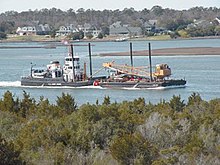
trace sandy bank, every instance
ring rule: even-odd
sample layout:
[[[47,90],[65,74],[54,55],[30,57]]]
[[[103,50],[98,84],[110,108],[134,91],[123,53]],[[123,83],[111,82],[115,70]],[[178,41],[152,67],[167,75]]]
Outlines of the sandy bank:
[[[220,47],[186,47],[184,48],[172,48],[156,49],[152,50],[152,56],[168,56],[185,55],[220,55]],[[131,54],[128,52],[116,52],[114,53],[103,53],[99,55],[101,56],[128,56]],[[133,56],[144,56],[148,55],[148,50],[143,50],[139,51],[133,51]]]

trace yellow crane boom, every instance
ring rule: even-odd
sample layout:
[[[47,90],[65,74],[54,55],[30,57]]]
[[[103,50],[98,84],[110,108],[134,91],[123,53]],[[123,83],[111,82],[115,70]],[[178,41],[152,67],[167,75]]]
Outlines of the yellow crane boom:
[[[138,67],[134,67],[124,64],[126,65],[123,65],[115,64],[114,61],[112,62],[103,63],[103,67],[108,69],[113,70],[119,73],[124,74],[135,76],[142,77],[149,77],[150,75],[149,71],[149,67],[143,66]],[[152,73],[152,77],[153,77],[157,78],[162,79],[171,75],[171,70],[167,64],[157,64],[156,67],[155,72]]]

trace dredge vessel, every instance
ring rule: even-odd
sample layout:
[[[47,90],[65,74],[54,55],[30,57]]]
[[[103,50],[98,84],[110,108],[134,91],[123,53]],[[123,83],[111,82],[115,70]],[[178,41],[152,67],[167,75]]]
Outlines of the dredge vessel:
[[[130,43],[130,48],[131,66],[125,65],[119,65],[112,62],[103,63],[103,68],[109,70],[110,76],[96,76],[96,77],[92,75],[91,49],[90,42],[89,44],[89,51],[90,71],[90,75],[91,76],[87,77],[86,72],[86,65],[84,62],[84,69],[81,69],[80,64],[80,58],[76,56],[74,58],[73,49],[73,45],[70,45],[70,52],[65,59],[64,66],[60,65],[59,61],[53,61],[49,64],[48,64],[46,69],[33,69],[33,64],[31,67],[31,75],[27,76],[21,78],[21,86],[51,86],[55,87],[60,86],[73,87],[92,86],[90,85],[99,86],[105,88],[119,88],[117,89],[126,88],[150,88],[179,86],[183,86],[186,84],[186,80],[182,79],[171,79],[171,68],[166,64],[160,64],[156,65],[154,73],[152,70],[151,53],[151,48],[149,42],[149,59],[150,67],[143,66],[137,67],[133,67],[132,47],[132,43]]]

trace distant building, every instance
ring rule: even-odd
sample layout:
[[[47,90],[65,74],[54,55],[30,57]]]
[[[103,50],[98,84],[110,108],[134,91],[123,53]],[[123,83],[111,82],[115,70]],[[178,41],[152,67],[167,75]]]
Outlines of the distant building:
[[[144,23],[145,32],[150,33],[151,32],[155,32],[156,26],[155,22],[150,22],[148,21]]]
[[[220,25],[220,17],[217,17],[213,20],[215,21],[219,24],[217,25]]]
[[[194,22],[188,25],[187,24],[187,29],[194,28],[204,28],[212,26],[212,22],[210,22],[206,20],[194,20]]]
[[[110,34],[108,35],[113,36],[138,36],[142,35],[142,29],[139,27],[132,27],[128,25],[122,25],[120,21],[116,22],[114,24],[110,25],[110,32],[109,32]]]
[[[84,36],[88,35],[86,34],[91,34],[93,37],[94,38],[98,37],[98,34],[101,33],[101,30],[97,29],[97,27],[91,25],[91,24],[86,23],[83,25],[79,25],[78,28],[79,30],[84,32]]]
[[[79,32],[79,31],[75,25],[73,24],[68,25],[70,26],[60,26],[59,30],[56,32],[56,35],[59,36],[65,36],[70,35],[70,34],[75,32]]]
[[[159,20],[150,20],[148,21],[150,25],[155,26],[157,25],[158,21]]]
[[[84,36],[88,35],[86,34],[90,34],[94,37],[97,37],[98,35],[101,31],[102,30],[99,30],[95,27],[87,23],[83,24],[85,25],[78,25],[72,24],[69,26],[61,26],[57,32],[56,33],[57,36],[66,36],[72,33],[78,32],[81,31],[84,33]]]
[[[17,34],[22,36],[23,35],[47,35],[49,34],[51,30],[49,25],[47,24],[44,25],[40,24],[39,25],[31,26],[18,27],[16,31]]]

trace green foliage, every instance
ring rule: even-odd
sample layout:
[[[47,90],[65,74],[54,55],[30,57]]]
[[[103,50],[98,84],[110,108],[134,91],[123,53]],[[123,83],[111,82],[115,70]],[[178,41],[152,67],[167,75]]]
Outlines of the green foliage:
[[[181,97],[180,96],[176,96],[174,95],[171,99],[169,104],[171,108],[175,111],[179,112],[183,111],[184,107],[185,107],[184,100],[181,101]]]
[[[101,33],[99,33],[97,37],[97,38],[102,39],[104,38],[104,35]]]
[[[189,36],[194,37],[199,37],[208,36],[212,36],[216,35],[215,26],[211,26],[207,27],[197,27],[186,29],[186,30],[189,35]]]
[[[128,165],[133,164],[151,164],[154,158],[155,159],[157,155],[157,150],[147,141],[139,134],[127,134],[129,135],[124,135],[115,139],[110,147],[110,149],[112,156],[122,164]]]
[[[109,96],[105,96],[103,102],[104,105],[109,105],[110,103],[110,97]]]
[[[188,107],[190,105],[198,104],[202,102],[202,100],[201,96],[197,93],[194,92],[190,97],[189,95],[188,101],[188,105],[187,103]]]
[[[80,40],[84,38],[84,34],[81,30],[80,32],[77,32],[73,33],[72,38],[74,40]]]
[[[179,36],[180,38],[180,34],[176,31],[174,33],[170,33],[170,37],[174,39],[178,38]]]
[[[69,94],[62,93],[62,97],[57,97],[57,101],[56,102],[59,109],[67,113],[67,114],[71,114],[73,112],[77,110],[77,105],[73,97]]]
[[[93,38],[93,35],[91,33],[87,33],[86,36],[86,38],[91,39]]]
[[[30,95],[24,91],[23,92],[23,98],[21,102],[20,103],[20,107],[19,105],[20,110],[19,111],[22,117],[25,118],[26,118],[28,114],[30,114],[31,111],[35,110],[35,100],[32,98],[30,98]]]
[[[20,156],[20,152],[19,152],[14,149],[14,145],[13,144],[8,142],[4,139],[1,137],[1,133],[0,136],[0,163],[4,165],[16,165],[14,164],[19,165],[26,164],[18,157]]]
[[[3,32],[7,34],[8,33],[14,32],[13,31],[13,30],[15,27],[15,22],[13,21],[2,21],[0,24],[0,32]]]
[[[0,31],[0,41],[2,39],[6,39],[7,37],[7,35],[3,32]]]
[[[180,96],[173,96],[170,101],[162,100],[157,104],[146,103],[143,98],[139,98],[132,101],[124,101],[120,103],[111,103],[109,96],[105,97],[102,104],[84,104],[78,107],[74,99],[71,95],[63,93],[60,97],[57,97],[55,104],[50,104],[48,99],[41,97],[38,103],[24,91],[22,99],[14,98],[12,93],[6,91],[0,101],[0,130],[1,134],[0,143],[0,162],[7,162],[3,164],[9,164],[16,160],[18,165],[22,163],[33,164],[136,164],[195,164],[203,162],[215,164],[219,164],[220,146],[220,99],[216,99],[208,101],[204,101],[199,94],[193,93],[188,99],[186,105]]]
[[[170,30],[174,31],[184,29],[186,26],[187,25],[191,23],[191,22],[186,20],[180,19],[172,20],[174,19],[167,21],[166,26],[167,29]]]
[[[15,106],[15,102],[11,92],[7,91],[6,91],[3,96],[3,100],[0,100],[0,108],[2,111],[6,111],[11,112],[13,111]]]

